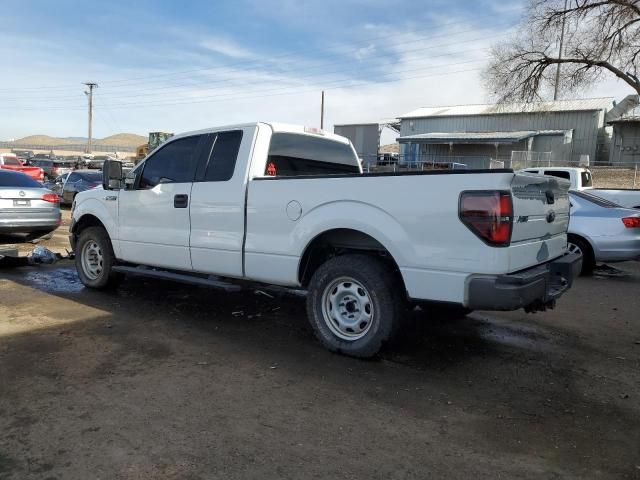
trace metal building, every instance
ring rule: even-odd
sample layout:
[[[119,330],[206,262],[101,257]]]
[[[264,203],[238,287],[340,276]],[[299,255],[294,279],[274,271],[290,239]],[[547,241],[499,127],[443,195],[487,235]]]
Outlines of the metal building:
[[[401,124],[399,141],[401,145],[401,160],[407,163],[437,161],[461,163],[473,168],[487,168],[491,160],[503,161],[508,166],[513,158],[537,158],[550,161],[583,161],[588,158],[591,162],[602,163],[608,162],[611,127],[606,126],[606,113],[614,107],[613,97],[577,100],[565,100],[532,104],[490,105],[464,105],[444,107],[424,107],[400,116]]]
[[[348,124],[334,125],[334,133],[348,138],[352,143],[359,158],[361,159],[364,166],[376,164],[380,138],[380,123],[366,123],[364,124]]]
[[[640,164],[640,107],[636,107],[608,122],[613,126],[613,135],[610,156],[611,165]]]

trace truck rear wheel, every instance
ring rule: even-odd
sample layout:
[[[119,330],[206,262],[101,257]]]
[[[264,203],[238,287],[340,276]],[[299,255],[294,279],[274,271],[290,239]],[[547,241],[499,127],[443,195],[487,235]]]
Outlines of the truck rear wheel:
[[[88,287],[98,289],[104,289],[115,285],[121,276],[112,271],[112,269],[115,259],[110,239],[104,228],[100,227],[88,227],[80,233],[76,246],[75,264],[78,275],[82,283]]]
[[[356,357],[364,358],[374,356],[386,341],[390,340],[397,328],[404,310],[402,296],[403,292],[398,290],[398,284],[392,271],[379,260],[365,255],[346,255],[332,258],[319,267],[311,278],[307,300],[307,311],[310,323],[318,339],[329,350]]]

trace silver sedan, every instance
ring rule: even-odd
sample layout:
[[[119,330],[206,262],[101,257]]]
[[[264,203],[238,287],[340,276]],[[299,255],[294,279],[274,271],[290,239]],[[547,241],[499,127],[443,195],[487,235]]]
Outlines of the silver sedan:
[[[58,196],[25,174],[20,172],[5,170],[0,170],[0,234],[25,233],[31,238],[37,238],[45,235],[55,230],[61,224],[61,214]]]
[[[568,234],[569,252],[582,253],[583,259],[582,274],[588,274],[592,272],[596,262],[618,262],[640,258],[640,214],[637,209],[630,209],[622,207],[609,201],[582,191],[571,191],[569,195],[571,204]]]

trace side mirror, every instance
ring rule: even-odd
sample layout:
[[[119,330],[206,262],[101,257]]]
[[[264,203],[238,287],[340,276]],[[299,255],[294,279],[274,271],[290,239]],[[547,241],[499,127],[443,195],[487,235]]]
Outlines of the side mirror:
[[[117,161],[110,160],[106,160],[103,165],[103,188],[106,190],[119,190],[122,186],[122,166],[121,162]]]

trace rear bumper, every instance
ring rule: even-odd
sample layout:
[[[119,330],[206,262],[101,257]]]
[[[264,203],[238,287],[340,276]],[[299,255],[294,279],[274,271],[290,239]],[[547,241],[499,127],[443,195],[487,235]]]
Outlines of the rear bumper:
[[[49,212],[38,212],[30,213],[26,212],[14,213],[4,212],[0,217],[0,233],[24,233],[36,231],[53,230],[57,228],[61,223],[61,212],[57,209],[53,209]]]
[[[554,301],[570,288],[575,278],[579,273],[582,265],[582,256],[574,254],[567,254],[550,262],[512,274],[498,275],[475,275],[470,277],[467,284],[467,300],[464,306],[476,310],[515,310],[521,308],[533,311],[552,305]]]

